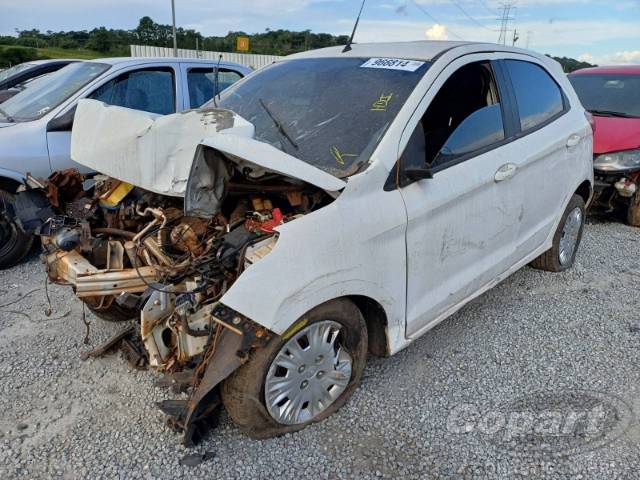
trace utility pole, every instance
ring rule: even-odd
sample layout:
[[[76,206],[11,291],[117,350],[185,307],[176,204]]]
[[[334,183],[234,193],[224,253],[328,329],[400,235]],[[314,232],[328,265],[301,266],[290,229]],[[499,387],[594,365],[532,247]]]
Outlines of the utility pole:
[[[507,35],[510,30],[509,27],[509,22],[515,19],[511,14],[511,13],[514,8],[515,3],[508,3],[506,2],[501,4],[502,10],[502,15],[500,19],[500,30],[498,42],[500,44],[507,45]],[[514,34],[514,39],[516,38]]]
[[[172,27],[173,39],[173,45],[174,57],[176,58],[178,57],[177,46],[176,24],[175,5],[175,0],[171,0],[172,10],[172,17],[173,23]]]
[[[530,29],[528,32],[527,30],[526,44],[526,48],[529,49],[531,41],[531,38],[533,33]]]

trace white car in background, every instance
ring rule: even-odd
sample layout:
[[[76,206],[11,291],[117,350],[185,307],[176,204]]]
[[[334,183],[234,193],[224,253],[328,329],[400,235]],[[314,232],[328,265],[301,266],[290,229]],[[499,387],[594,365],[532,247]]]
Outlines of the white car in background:
[[[0,105],[0,268],[12,266],[29,250],[32,238],[6,209],[18,187],[24,183],[27,172],[38,178],[46,178],[54,171],[82,167],[71,160],[70,153],[71,130],[78,100],[86,98],[96,99],[109,104],[164,115],[199,107],[213,97],[215,88],[214,70],[218,69],[218,91],[222,90],[249,73],[251,69],[235,63],[196,59],[152,58],[106,58],[97,60],[76,62],[32,83],[24,90]]]
[[[166,173],[192,168],[185,192],[185,215],[205,218],[217,225],[211,253],[202,260],[203,274],[193,295],[180,294],[186,288],[154,288],[141,314],[141,331],[152,365],[190,364],[196,367],[190,400],[165,405],[176,427],[184,429],[189,440],[199,429],[196,424],[220,398],[233,420],[250,435],[262,438],[294,431],[326,417],[346,402],[362,376],[368,351],[383,356],[395,354],[473,299],[527,264],[556,273],[572,267],[583,229],[586,208],[593,192],[592,131],[588,116],[558,63],[540,54],[500,45],[457,42],[414,42],[387,44],[354,44],[350,50],[335,47],[288,56],[229,87],[210,108],[226,109],[254,127],[204,134],[193,158],[193,148],[177,148],[162,132],[177,131],[191,120],[177,115],[156,120],[90,102],[78,108],[83,121],[74,144],[75,159],[106,174],[148,190],[162,190],[174,183]],[[127,125],[115,141],[92,142],[102,124]]]

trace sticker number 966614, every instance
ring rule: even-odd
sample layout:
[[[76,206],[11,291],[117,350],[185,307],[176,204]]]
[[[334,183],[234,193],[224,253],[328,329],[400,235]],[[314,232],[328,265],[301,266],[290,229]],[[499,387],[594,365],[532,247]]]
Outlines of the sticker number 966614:
[[[371,58],[361,65],[361,68],[373,68],[384,69],[401,70],[414,72],[422,66],[426,62],[411,60],[388,58]]]

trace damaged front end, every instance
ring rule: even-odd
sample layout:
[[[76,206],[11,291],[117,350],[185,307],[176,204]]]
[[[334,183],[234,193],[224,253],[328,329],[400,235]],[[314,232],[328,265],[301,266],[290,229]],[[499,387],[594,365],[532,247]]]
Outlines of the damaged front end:
[[[169,424],[185,432],[185,443],[192,444],[201,435],[211,413],[218,409],[218,384],[246,361],[251,350],[265,345],[274,334],[253,319],[249,319],[222,304],[220,300],[242,273],[271,252],[278,242],[278,227],[331,203],[344,185],[343,181],[310,166],[266,144],[241,136],[219,134],[206,139],[197,147],[186,185],[185,198],[161,194],[131,185],[126,171],[121,171],[122,181],[103,175],[92,176],[93,186],[88,189],[77,188],[88,179],[76,172],[63,172],[55,175],[43,185],[56,212],[41,229],[44,263],[53,282],[72,286],[77,296],[100,316],[113,320],[115,313],[140,318],[139,339],[149,366],[171,378],[176,390],[190,390],[189,399],[164,402],[160,408],[169,415]],[[120,154],[121,166],[128,164]]]

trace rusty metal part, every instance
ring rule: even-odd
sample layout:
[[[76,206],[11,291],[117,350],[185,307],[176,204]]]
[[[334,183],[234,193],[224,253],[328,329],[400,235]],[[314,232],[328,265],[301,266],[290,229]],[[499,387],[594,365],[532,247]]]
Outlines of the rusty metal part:
[[[163,377],[155,383],[158,386],[170,388],[173,393],[178,394],[188,391],[186,390],[193,386],[193,370],[185,370],[177,372],[165,373]]]
[[[196,443],[203,432],[208,414],[215,412],[219,402],[217,388],[219,384],[238,368],[248,360],[250,351],[255,348],[259,348],[265,345],[272,336],[269,331],[236,312],[220,304],[204,306],[200,313],[208,313],[213,318],[218,320],[219,325],[214,338],[210,342],[203,360],[194,373],[194,387],[188,401],[180,404],[180,408],[174,408],[168,419],[169,424],[185,433],[183,441],[185,445],[190,446]],[[161,407],[163,411],[167,410]]]
[[[171,243],[179,250],[183,252],[190,252],[197,256],[201,255],[205,251],[206,245],[202,240],[207,233],[209,222],[201,218],[189,217],[185,217],[182,221],[171,230],[170,237]]]
[[[123,292],[142,292],[147,289],[148,284],[156,281],[157,271],[153,266],[138,267],[138,272],[134,269],[124,269],[117,271],[100,270],[95,267],[77,251],[66,252],[57,251],[43,256],[51,280],[56,283],[65,283],[73,286],[78,298],[108,295],[118,295]]]
[[[122,340],[134,334],[135,333],[135,329],[133,325],[131,325],[118,333],[99,346],[94,349],[90,351],[82,352],[79,357],[83,360],[87,360],[89,358],[96,358],[104,355],[119,345]]]
[[[76,169],[68,169],[54,172],[48,179],[46,183],[47,187],[47,197],[52,206],[56,208],[61,208],[61,206],[70,203],[84,195],[83,182],[87,178]]]
[[[120,349],[123,356],[132,368],[139,370],[147,370],[148,358],[144,349],[139,343],[139,339],[134,340],[136,336],[132,336],[128,338],[123,338],[120,344]]]
[[[133,232],[115,228],[95,228],[92,230],[94,234],[104,234],[116,236],[120,236],[128,239],[132,239],[137,235]]]

